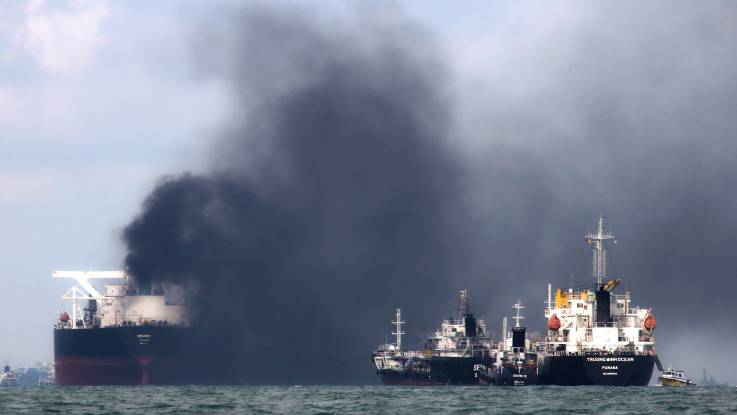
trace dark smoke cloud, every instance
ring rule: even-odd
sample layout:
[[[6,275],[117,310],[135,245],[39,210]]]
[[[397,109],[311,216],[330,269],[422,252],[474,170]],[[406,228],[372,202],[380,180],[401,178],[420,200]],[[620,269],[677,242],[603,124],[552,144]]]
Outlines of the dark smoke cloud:
[[[479,277],[496,299],[519,295],[529,304],[527,324],[543,329],[542,310],[546,281],[558,286],[591,283],[589,251],[582,238],[598,214],[605,214],[620,242],[610,248],[614,267],[638,305],[653,306],[658,322],[658,349],[664,363],[684,368],[698,379],[703,366],[724,380],[737,381],[732,369],[737,363],[733,316],[737,313],[737,256],[732,238],[737,228],[737,37],[737,5],[732,2],[667,2],[528,3],[510,7],[515,25],[500,23],[494,37],[478,51],[498,51],[487,59],[477,56],[485,76],[484,85],[473,85],[462,118],[476,121],[464,123],[475,153],[470,159],[475,166],[478,216],[487,218],[479,231],[484,235],[476,246],[488,252],[487,261],[479,261],[477,276],[494,275],[517,284],[501,284]],[[505,303],[491,313],[507,313]]]
[[[476,306],[495,327],[518,296],[528,305],[526,323],[533,329],[543,329],[542,310],[547,281],[559,286],[591,284],[589,250],[581,238],[598,214],[606,214],[620,243],[611,247],[612,266],[637,304],[653,307],[658,321],[658,349],[664,363],[682,367],[698,378],[703,366],[722,379],[737,381],[731,369],[737,364],[733,318],[737,311],[737,258],[732,237],[737,226],[737,182],[734,178],[737,155],[737,6],[731,2],[668,2],[506,3],[488,18],[494,36],[469,40],[474,68],[459,68],[462,103],[454,125],[445,82],[444,58],[431,37],[399,16],[363,14],[360,23],[309,16],[306,11],[249,8],[220,17],[199,35],[196,57],[203,75],[224,78],[234,93],[233,117],[215,151],[210,173],[166,178],[145,203],[143,212],[125,231],[130,252],[126,263],[142,278],[181,281],[200,288],[195,304],[198,317],[243,322],[247,344],[246,380],[259,383],[368,382],[374,378],[367,354],[386,332],[395,305],[404,308],[415,345],[453,306],[454,291],[470,285]]]
[[[222,14],[198,37],[196,55],[203,75],[225,78],[235,95],[234,116],[214,154],[210,173],[166,177],[146,200],[139,216],[125,230],[127,269],[141,281],[176,281],[196,290],[191,299],[196,325],[235,325],[244,342],[243,380],[250,383],[375,382],[369,356],[373,347],[384,340],[395,306],[404,307],[418,334],[427,332],[439,313],[446,313],[460,286],[454,277],[463,264],[467,209],[462,198],[459,166],[448,144],[450,117],[443,81],[444,67],[432,39],[399,15],[377,17],[366,15],[351,24],[308,16],[306,12],[282,8],[251,7]]]

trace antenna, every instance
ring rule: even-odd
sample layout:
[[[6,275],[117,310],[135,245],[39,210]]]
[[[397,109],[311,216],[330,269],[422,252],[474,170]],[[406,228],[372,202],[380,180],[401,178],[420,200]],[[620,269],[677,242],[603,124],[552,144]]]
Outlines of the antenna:
[[[392,322],[396,327],[396,332],[392,332],[393,335],[396,335],[396,344],[397,350],[401,350],[401,336],[406,333],[401,330],[401,327],[405,322],[401,320],[401,309],[397,307],[396,312],[396,320]]]
[[[522,302],[518,299],[517,303],[514,304],[513,307],[516,311],[516,316],[512,317],[515,321],[515,327],[520,327],[520,320],[524,319],[524,317],[520,315],[520,310],[526,308],[520,303]]]
[[[552,302],[552,287],[550,283],[548,283],[547,290],[548,288],[547,305],[547,310],[550,311],[552,307],[551,308]]]
[[[604,246],[604,241],[615,237],[610,232],[606,231],[604,224],[605,217],[600,215],[597,222],[597,229],[596,233],[590,232],[585,236],[587,243],[594,245],[592,262],[593,274],[597,281],[597,290],[606,276],[606,250]]]
[[[502,333],[503,339],[506,339],[508,336],[507,317],[503,317],[503,322]]]
[[[469,312],[468,299],[468,293],[467,289],[462,289],[464,290],[459,291],[460,297],[460,310],[461,318],[465,317]]]

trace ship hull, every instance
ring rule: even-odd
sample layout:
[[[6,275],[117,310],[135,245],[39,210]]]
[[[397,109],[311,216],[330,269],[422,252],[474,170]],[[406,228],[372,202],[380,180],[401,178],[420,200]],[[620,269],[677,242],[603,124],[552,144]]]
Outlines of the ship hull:
[[[222,343],[217,344],[217,350],[202,339],[206,338],[202,333],[192,328],[159,326],[128,326],[120,327],[81,329],[54,329],[54,349],[56,381],[57,385],[139,385],[152,384],[165,385],[188,384],[227,384],[238,383],[237,361],[238,351],[236,347],[222,347]]]
[[[524,386],[537,385],[539,382],[538,370],[536,366],[502,366],[495,371],[491,377],[491,384],[498,386]]]
[[[397,370],[387,369],[378,371],[382,378],[383,385],[404,385],[421,386],[444,385],[478,385],[483,383],[476,369],[481,365],[491,366],[492,362],[491,358],[455,357],[435,357],[419,360],[405,366],[405,370]]]
[[[604,356],[594,355],[582,356],[546,356],[540,372],[540,383],[548,385],[574,386],[579,385],[632,386],[647,386],[650,382],[656,357],[647,355],[608,355]]]
[[[682,387],[694,385],[688,380],[674,379],[671,378],[659,377],[660,382],[662,386],[677,387]]]

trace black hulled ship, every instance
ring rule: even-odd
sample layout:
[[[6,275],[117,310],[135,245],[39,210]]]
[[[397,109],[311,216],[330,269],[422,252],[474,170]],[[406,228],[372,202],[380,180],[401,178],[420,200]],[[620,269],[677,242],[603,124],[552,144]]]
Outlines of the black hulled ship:
[[[403,351],[401,337],[404,333],[402,329],[401,310],[397,309],[395,324],[396,343],[382,345],[372,355],[372,360],[384,384],[391,385],[474,385],[482,382],[479,376],[478,369],[483,366],[491,366],[494,360],[494,352],[491,339],[487,332],[485,322],[469,312],[467,291],[460,291],[460,307],[458,317],[444,320],[434,335],[426,340],[424,347],[421,351]]]
[[[515,323],[511,330],[507,330],[506,317],[504,319],[502,340],[498,343],[495,361],[491,367],[482,366],[478,368],[479,375],[485,383],[498,386],[524,386],[535,385],[539,383],[538,358],[536,348],[536,343],[527,338],[527,329],[519,323],[524,318],[521,314],[521,310],[525,308],[519,300],[513,306],[516,312],[514,319]]]
[[[237,360],[240,352],[239,337],[235,334],[204,327],[192,327],[184,301],[183,291],[175,286],[152,288],[138,285],[133,278],[121,271],[93,272],[68,271],[54,273],[54,278],[72,278],[78,283],[61,298],[72,301],[71,315],[67,311],[60,314],[54,328],[54,352],[56,379],[57,385],[231,384],[239,381]],[[122,280],[123,284],[107,285],[103,295],[90,283],[89,279]]]
[[[615,295],[614,290],[619,285],[620,279],[609,279],[606,272],[607,254],[604,243],[615,237],[604,227],[604,218],[600,217],[597,223],[597,230],[586,235],[586,241],[593,246],[593,275],[597,283],[592,287],[580,289],[556,290],[553,300],[551,287],[548,285],[548,299],[545,314],[548,321],[548,329],[545,341],[540,344],[541,350],[538,361],[540,368],[540,383],[552,385],[593,385],[644,386],[649,384],[655,363],[660,367],[654,347],[655,319],[649,309],[631,306],[629,292]]]

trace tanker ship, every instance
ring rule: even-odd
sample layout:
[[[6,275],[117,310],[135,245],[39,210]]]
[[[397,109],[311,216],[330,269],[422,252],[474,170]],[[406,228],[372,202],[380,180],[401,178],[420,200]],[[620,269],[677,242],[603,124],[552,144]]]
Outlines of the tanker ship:
[[[144,284],[139,285],[133,277],[121,271],[86,272],[82,271],[58,271],[53,273],[53,278],[69,278],[78,282],[61,299],[71,301],[71,312],[61,312],[54,326],[54,352],[56,379],[57,385],[119,385],[174,384],[229,384],[238,382],[237,364],[240,338],[229,333],[217,332],[207,327],[192,327],[185,302],[183,289],[177,285],[151,287]],[[119,284],[105,285],[105,294],[100,293],[91,283],[91,279],[117,280]]]
[[[525,308],[519,299],[513,306],[517,314],[511,318],[515,320],[515,324],[510,332],[507,328],[507,318],[503,318],[502,338],[497,345],[496,358],[491,368],[480,364],[477,368],[478,375],[484,383],[499,386],[525,386],[538,384],[539,379],[537,347],[537,342],[528,339],[526,327],[522,326],[519,321],[525,318],[521,314],[521,310]]]
[[[596,284],[586,288],[557,289],[553,300],[551,286],[548,284],[548,297],[545,315],[548,320],[548,331],[538,356],[540,372],[540,383],[552,385],[589,385],[644,386],[649,384],[655,363],[663,371],[654,347],[655,341],[654,332],[656,321],[650,309],[632,306],[629,292],[615,295],[614,290],[620,283],[620,279],[607,277],[607,252],[605,242],[615,237],[604,226],[604,217],[599,217],[596,231],[585,235],[586,242],[593,246],[593,274]]]
[[[402,346],[402,330],[401,309],[396,310],[396,320],[392,322],[396,327],[396,331],[392,333],[396,338],[396,343],[382,345],[372,355],[372,362],[385,385],[472,385],[484,382],[479,376],[479,368],[483,366],[490,367],[494,361],[495,352],[491,338],[487,332],[485,321],[476,318],[469,310],[467,289],[460,292],[460,304],[458,318],[451,317],[441,323],[441,327],[432,336],[427,339],[421,351],[403,351]]]

